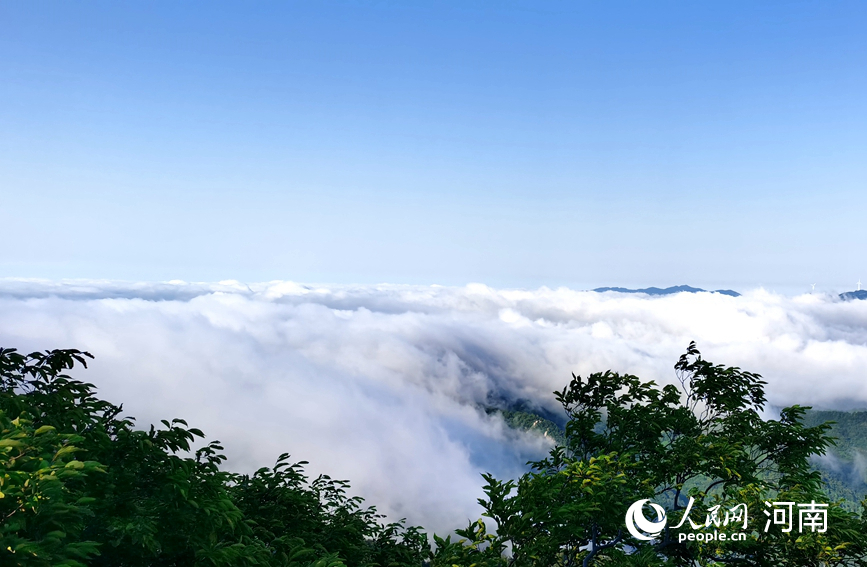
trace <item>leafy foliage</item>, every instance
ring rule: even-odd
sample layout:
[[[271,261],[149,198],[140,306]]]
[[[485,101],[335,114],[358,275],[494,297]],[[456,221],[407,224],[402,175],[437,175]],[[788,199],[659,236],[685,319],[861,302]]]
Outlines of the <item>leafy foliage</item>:
[[[378,565],[384,567],[403,565],[420,565],[429,550],[426,536],[416,527],[405,528],[402,522],[383,525],[374,507],[364,508],[361,497],[349,497],[346,492],[349,483],[322,476],[310,482],[303,471],[304,462],[289,464],[289,454],[280,455],[274,469],[262,468],[251,476],[238,476],[231,490],[232,497],[246,517],[253,518],[252,528],[254,538],[265,545],[270,555],[277,557],[282,565],[306,561],[330,563],[339,557],[349,565]],[[295,520],[290,524],[286,523],[287,517]]]
[[[635,376],[608,372],[592,374],[585,379],[576,375],[564,390],[554,393],[568,415],[564,443],[554,448],[547,459],[531,463],[531,470],[516,482],[485,475],[484,515],[497,530],[494,536],[480,520],[459,533],[463,541],[441,540],[433,564],[534,566],[571,565],[727,565],[774,566],[867,565],[867,521],[837,505],[830,507],[827,532],[787,533],[775,524],[765,533],[765,501],[828,502],[819,474],[811,466],[811,458],[824,453],[831,441],[828,424],[804,425],[805,407],[784,408],[780,420],[763,420],[759,414],[765,403],[762,377],[738,368],[715,365],[702,359],[694,343],[674,366],[682,388],[670,385],[660,388]],[[683,519],[691,497],[694,503],[688,518],[703,525],[712,507],[747,504],[749,531],[746,541],[680,541],[672,527]],[[664,505],[669,524],[659,537],[650,541],[636,539],[623,531],[627,508],[635,501],[647,498]]]
[[[77,541],[90,514],[86,504],[93,500],[76,496],[69,486],[72,481],[104,470],[99,464],[91,461],[82,462],[74,458],[79,449],[73,444],[83,440],[80,436],[58,434],[54,428],[48,425],[35,428],[30,421],[22,417],[11,420],[0,411],[0,469],[3,473],[0,483],[0,548],[18,564],[35,566],[50,565],[76,567],[97,549],[94,542]]]
[[[382,524],[375,508],[363,506],[362,498],[347,496],[348,483],[322,476],[310,482],[303,473],[303,463],[289,464],[287,455],[282,455],[273,469],[261,469],[251,476],[235,475],[220,468],[225,458],[217,441],[195,449],[193,444],[205,435],[179,418],[145,430],[135,429],[133,419],[121,416],[122,408],[97,398],[93,385],[71,379],[65,372],[77,363],[85,365],[89,354],[70,349],[23,355],[12,349],[0,349],[0,466],[2,529],[0,565],[129,566],[236,566],[395,567],[420,564],[429,552],[425,534],[401,523]],[[74,460],[80,452],[88,460]]]

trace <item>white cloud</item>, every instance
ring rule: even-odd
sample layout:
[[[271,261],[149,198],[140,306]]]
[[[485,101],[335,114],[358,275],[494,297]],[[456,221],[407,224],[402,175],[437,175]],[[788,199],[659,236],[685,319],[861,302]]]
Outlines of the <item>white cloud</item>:
[[[757,289],[738,298],[706,293],[656,297],[542,288],[534,291],[499,290],[476,284],[461,288],[433,286],[307,286],[291,282],[194,284],[175,281],[159,284],[1,280],[0,285],[0,345],[23,349],[82,348],[97,355],[91,368],[76,375],[97,385],[103,397],[120,403],[142,423],[180,416],[224,442],[234,469],[247,470],[271,463],[282,451],[311,462],[310,470],[350,479],[356,491],[388,513],[443,532],[477,516],[482,470],[505,476],[518,473],[523,462],[545,450],[538,438],[516,435],[476,406],[521,401],[556,411],[552,390],[562,388],[573,372],[585,374],[610,368],[665,383],[673,380],[672,366],[691,339],[696,341],[707,359],[764,374],[770,404],[781,406],[795,403],[829,407],[867,406],[867,302],[840,302],[829,296],[785,297]]]

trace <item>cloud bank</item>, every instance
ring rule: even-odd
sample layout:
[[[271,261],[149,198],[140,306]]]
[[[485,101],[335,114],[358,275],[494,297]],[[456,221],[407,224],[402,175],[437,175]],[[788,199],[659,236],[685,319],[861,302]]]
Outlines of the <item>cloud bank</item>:
[[[550,392],[565,385],[572,374],[614,369],[668,384],[674,380],[672,365],[693,339],[707,359],[761,373],[767,381],[768,401],[775,406],[798,404],[829,408],[867,407],[867,301],[842,302],[827,295],[782,296],[755,289],[739,297],[706,293],[651,296],[541,288],[533,291],[493,289],[476,283],[465,287],[413,286],[309,286],[291,282],[194,284],[179,282],[130,284],[104,281],[54,282],[0,279],[0,345],[27,350],[75,347],[93,352],[97,359],[76,377],[97,384],[102,397],[119,403],[143,425],[163,418],[182,417],[224,443],[234,471],[271,464],[282,451],[311,463],[309,471],[350,479],[355,490],[388,514],[444,533],[477,516],[482,470],[505,476],[519,474],[525,461],[545,453],[545,441],[531,434],[516,434],[479,407],[522,404],[552,413],[559,410]]]

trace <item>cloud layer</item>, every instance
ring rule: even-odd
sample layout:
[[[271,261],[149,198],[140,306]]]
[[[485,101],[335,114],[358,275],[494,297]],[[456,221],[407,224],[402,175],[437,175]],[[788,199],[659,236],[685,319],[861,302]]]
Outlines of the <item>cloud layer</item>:
[[[291,282],[194,284],[179,282],[144,284],[0,280],[0,344],[25,350],[80,347],[97,355],[92,367],[76,376],[96,384],[104,398],[120,403],[142,423],[179,416],[225,443],[233,470],[248,470],[271,463],[280,452],[311,462],[310,470],[352,480],[354,489],[385,512],[440,531],[462,526],[468,518],[477,518],[482,470],[505,476],[519,474],[523,462],[546,451],[544,439],[512,432],[478,407],[523,403],[553,412],[558,409],[551,392],[567,383],[571,372],[585,374],[610,368],[667,384],[674,379],[672,365],[691,340],[696,340],[706,359],[762,373],[771,405],[801,404],[832,408],[867,407],[867,301],[844,302],[822,295],[782,296],[755,289],[738,298],[706,293],[654,297],[545,288],[532,291],[500,290],[476,284],[458,288],[431,286],[308,286]]]

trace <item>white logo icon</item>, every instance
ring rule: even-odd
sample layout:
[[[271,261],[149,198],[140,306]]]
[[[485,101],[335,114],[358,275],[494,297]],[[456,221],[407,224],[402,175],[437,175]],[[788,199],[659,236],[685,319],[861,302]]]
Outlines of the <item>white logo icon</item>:
[[[630,534],[637,539],[648,541],[652,539],[663,530],[666,524],[666,514],[664,509],[659,505],[644,499],[636,502],[631,505],[627,511],[626,516],[626,526]],[[648,502],[651,507],[657,514],[657,522],[648,521],[643,514],[643,506]]]

